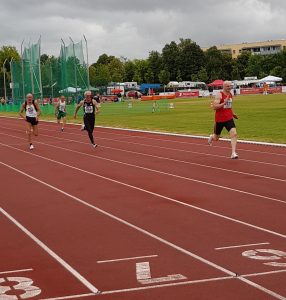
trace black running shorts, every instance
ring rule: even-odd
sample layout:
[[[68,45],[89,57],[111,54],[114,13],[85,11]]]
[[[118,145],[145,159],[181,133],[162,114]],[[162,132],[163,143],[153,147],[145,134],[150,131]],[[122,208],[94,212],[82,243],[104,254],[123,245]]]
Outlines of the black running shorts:
[[[214,128],[214,133],[218,136],[220,136],[221,132],[222,132],[223,128],[226,128],[228,132],[233,128],[236,128],[235,124],[233,119],[232,119],[230,120],[229,120],[225,122],[216,122]]]

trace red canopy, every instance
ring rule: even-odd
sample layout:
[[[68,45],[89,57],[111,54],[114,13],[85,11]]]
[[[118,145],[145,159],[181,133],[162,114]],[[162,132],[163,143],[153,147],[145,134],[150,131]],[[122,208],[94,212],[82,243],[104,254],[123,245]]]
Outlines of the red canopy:
[[[223,86],[224,81],[222,80],[216,80],[211,83],[207,85],[211,86]]]

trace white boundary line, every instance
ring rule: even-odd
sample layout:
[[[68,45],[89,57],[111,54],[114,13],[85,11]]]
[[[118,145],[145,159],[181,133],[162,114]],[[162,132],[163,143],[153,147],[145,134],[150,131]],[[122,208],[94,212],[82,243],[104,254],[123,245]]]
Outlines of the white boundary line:
[[[233,272],[210,261],[168,241],[150,232],[124,220],[95,206],[88,203],[81,199],[59,189],[38,179],[7,164],[0,162],[4,166],[35,181],[44,185],[66,196],[71,198],[84,205],[91,208],[104,215],[123,224],[156,240],[170,247],[207,265],[228,275],[232,277],[235,277],[239,280],[267,294],[272,296],[277,299],[284,300],[286,299],[284,297],[268,289],[245,278],[240,277],[236,277],[236,273]],[[0,211],[6,215],[12,222],[19,225],[22,230],[28,234],[32,234],[25,229],[25,228],[9,215],[0,207]],[[86,281],[85,286],[89,286],[89,288],[92,292],[97,293],[99,292],[95,287]],[[81,281],[84,282],[85,280],[81,275],[74,270],[81,278]],[[37,239],[41,246],[47,247],[35,237],[36,241]],[[64,261],[61,262],[65,263]]]
[[[0,208],[0,212],[16,226],[22,231],[40,247],[55,260],[78,280],[93,293],[95,294],[99,293],[99,290],[82,276],[80,273],[73,268],[65,261],[52,250],[45,244],[40,240],[26,228],[1,207]],[[0,164],[7,167],[11,169],[11,167],[7,165],[2,162],[0,162]],[[12,168],[15,172],[17,170],[13,168]],[[18,169],[17,172],[19,172]]]
[[[3,271],[0,272],[0,275],[5,274],[15,273],[30,272],[34,270],[30,268],[31,269],[23,269],[17,270]]]
[[[267,242],[263,242],[265,243],[248,244],[242,245],[231,246],[223,247],[215,248],[215,250],[222,250],[227,249],[240,248],[252,246],[264,245],[268,245],[271,243]]]
[[[45,298],[40,300],[60,300],[73,299],[85,297],[98,296],[93,293],[89,293],[87,294],[80,294],[76,295],[64,296],[52,298]]]
[[[136,260],[146,258],[154,258],[159,256],[157,255],[149,255],[147,256],[140,256],[136,257],[124,258],[117,259],[107,260],[101,261],[97,261],[98,264],[107,263],[118,262],[123,261]]]
[[[55,160],[51,159],[29,152],[22,150],[17,148],[11,147],[7,145],[8,148],[11,148],[29,155],[32,155],[57,164],[79,171],[86,174],[92,175],[99,178],[130,188],[151,195],[173,202],[186,207],[190,208],[218,217],[240,224],[277,236],[284,238],[286,238],[286,235],[276,232],[248,223],[230,217],[205,209],[186,203],[180,201],[173,198],[169,197],[156,193],[134,186],[112,179],[98,174],[81,169]],[[11,166],[6,165],[13,169],[19,171],[17,172],[22,173],[31,178],[37,181],[37,179],[32,176],[17,169]],[[0,165],[1,164],[7,165],[6,164],[0,161]]]
[[[199,139],[208,139],[208,137],[196,135],[181,134],[164,132],[157,131],[153,131],[134,129],[122,128],[118,127],[100,126],[97,125],[96,127],[107,129],[127,131],[133,132],[137,132],[154,134],[161,135],[185,137]],[[286,144],[275,143],[263,142],[247,140],[238,140],[239,143],[251,144],[258,145],[262,145],[278,147],[286,147]],[[5,116],[0,116],[2,118],[21,119],[17,117]],[[55,121],[41,120],[41,122],[52,123],[56,123]],[[81,124],[73,123],[69,122],[66,124],[72,125],[81,126]],[[230,139],[220,139],[223,141],[230,141]]]

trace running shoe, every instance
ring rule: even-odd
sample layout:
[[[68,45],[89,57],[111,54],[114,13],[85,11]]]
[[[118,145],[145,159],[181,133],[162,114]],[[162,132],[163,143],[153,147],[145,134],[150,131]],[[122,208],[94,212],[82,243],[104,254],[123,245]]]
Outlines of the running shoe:
[[[84,131],[85,129],[85,125],[81,125],[81,131]]]
[[[212,145],[213,137],[211,134],[208,140],[208,144],[211,146]]]
[[[62,133],[64,130],[64,128],[61,128]]]
[[[238,154],[235,152],[231,154],[231,159],[238,159]]]
[[[92,144],[92,145],[95,149],[98,145],[96,144]]]
[[[31,144],[29,148],[31,150],[35,149],[33,148],[35,147]]]

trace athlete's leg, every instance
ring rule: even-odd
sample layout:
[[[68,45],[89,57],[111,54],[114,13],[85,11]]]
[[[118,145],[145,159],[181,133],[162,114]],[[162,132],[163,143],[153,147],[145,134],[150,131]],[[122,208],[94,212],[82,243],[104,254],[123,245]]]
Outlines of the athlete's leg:
[[[84,118],[84,123],[85,129],[88,133],[89,138],[91,142],[94,146],[95,143],[94,142],[93,133],[95,121],[94,119],[90,119]]]
[[[34,136],[38,136],[38,125],[33,125],[33,132]]]
[[[32,126],[30,122],[26,122],[26,132],[28,140],[28,143],[31,144],[32,144],[32,136],[31,138],[32,134]]]
[[[222,130],[223,126],[222,127],[220,123],[215,123],[214,126],[214,133],[210,135],[209,139],[208,140],[208,144],[211,145],[213,141],[218,141],[220,137],[220,134]]]
[[[64,129],[66,122],[66,117],[65,115],[62,119],[62,131]]]
[[[237,133],[236,128],[232,128],[229,132],[231,141],[232,154],[236,153],[234,154],[236,154],[237,140]]]

